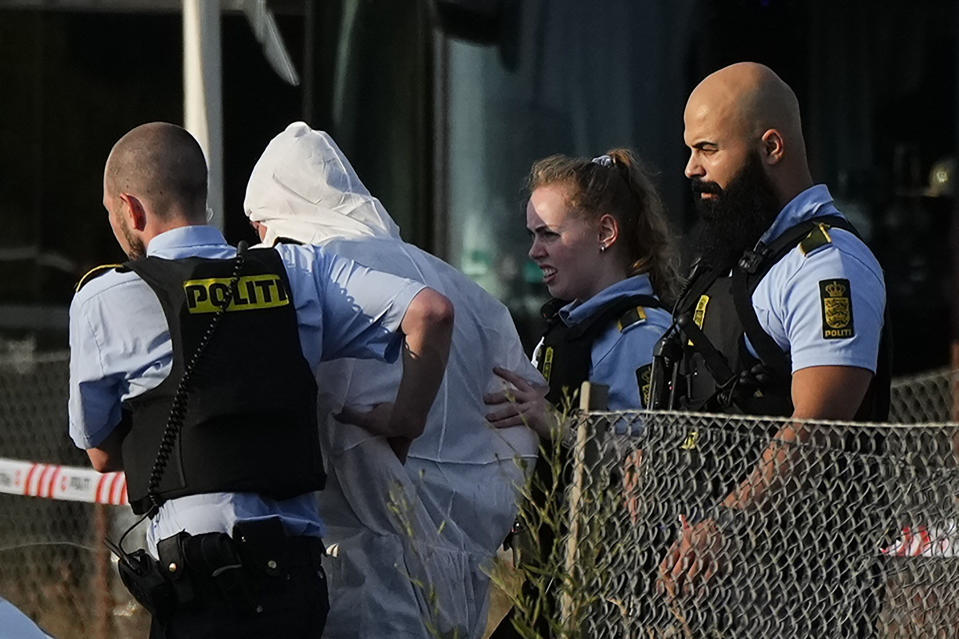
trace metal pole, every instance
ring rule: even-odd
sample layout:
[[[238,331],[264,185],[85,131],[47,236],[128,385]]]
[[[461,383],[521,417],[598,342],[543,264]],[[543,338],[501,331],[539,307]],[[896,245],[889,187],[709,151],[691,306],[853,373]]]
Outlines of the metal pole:
[[[577,428],[575,444],[570,452],[570,461],[572,468],[571,483],[568,494],[569,520],[569,534],[566,545],[565,562],[565,573],[571,584],[577,584],[579,576],[579,548],[581,533],[581,520],[580,513],[584,499],[584,486],[590,460],[587,449],[590,442],[596,435],[592,428],[589,412],[607,409],[609,387],[601,384],[595,384],[585,381],[580,387],[580,411],[576,419]],[[561,620],[565,636],[576,636],[583,597],[574,595],[572,588],[561,588],[560,606]],[[561,476],[565,469],[560,469]]]
[[[311,0],[304,0],[304,33],[302,87],[302,114],[304,121],[314,128],[321,127],[315,120],[315,101],[314,90],[316,79],[315,59],[316,33],[316,10],[315,3]]]
[[[218,0],[183,0],[184,82],[184,126],[197,139],[205,154],[209,170],[208,187],[208,205],[212,215],[209,223],[223,230],[224,221],[223,213],[222,108],[220,25],[220,6]]]
[[[113,635],[112,619],[115,603],[113,599],[110,578],[112,567],[111,556],[103,543],[97,543],[97,551],[94,556],[93,592],[95,596],[93,626],[91,635],[97,639],[110,639]],[[101,504],[94,504],[94,524],[95,530],[94,539],[101,541],[109,534],[109,521],[108,506]]]

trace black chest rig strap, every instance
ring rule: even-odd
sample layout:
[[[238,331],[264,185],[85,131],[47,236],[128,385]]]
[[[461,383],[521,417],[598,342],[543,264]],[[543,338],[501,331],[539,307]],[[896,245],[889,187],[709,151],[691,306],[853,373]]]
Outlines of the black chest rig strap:
[[[300,347],[296,315],[286,271],[278,254],[271,249],[248,250],[241,272],[233,273],[234,261],[197,258],[170,260],[150,257],[127,264],[155,291],[165,315],[170,332],[172,359],[170,375],[156,387],[124,402],[132,426],[122,445],[130,501],[136,513],[144,512],[152,503],[186,495],[216,492],[255,492],[280,500],[322,488],[324,479],[316,419],[316,383]],[[210,334],[211,317],[221,314],[215,331]],[[155,460],[164,457],[162,474],[155,472]],[[178,408],[176,398],[188,395],[190,400]],[[183,379],[189,379],[186,389],[179,388]],[[172,419],[177,428],[168,428]]]
[[[803,222],[789,229],[768,246],[760,242],[752,250],[747,250],[729,274],[706,270],[690,284],[688,293],[679,301],[676,321],[686,354],[684,358],[684,387],[679,396],[685,399],[679,407],[695,410],[735,411],[752,414],[791,415],[791,362],[789,357],[763,329],[752,305],[751,296],[758,284],[773,266],[798,245],[805,254],[829,242],[828,229],[834,227],[856,233],[849,221],[837,216],[821,216]],[[748,339],[759,358],[748,351],[744,337]]]
[[[620,330],[645,319],[644,308],[663,308],[662,304],[656,297],[648,295],[633,295],[628,297],[613,300],[601,307],[592,315],[581,323],[568,327],[560,318],[558,312],[565,302],[553,299],[544,306],[542,312],[547,324],[539,354],[537,366],[549,384],[547,400],[560,410],[568,408],[567,403],[579,389],[582,382],[587,380],[591,366],[591,354],[594,341],[614,322],[619,322]]]

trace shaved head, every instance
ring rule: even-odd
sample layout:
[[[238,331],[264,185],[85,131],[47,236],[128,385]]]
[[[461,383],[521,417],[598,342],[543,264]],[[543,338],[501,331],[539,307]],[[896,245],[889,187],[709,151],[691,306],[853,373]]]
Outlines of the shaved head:
[[[694,195],[694,202],[700,213],[700,225],[694,241],[700,255],[715,267],[730,268],[746,248],[753,246],[787,203],[812,184],[807,162],[798,101],[792,89],[768,67],[754,62],[741,62],[722,68],[703,79],[690,95],[684,114],[684,140],[691,153],[685,171]]]
[[[752,62],[741,62],[723,68],[706,77],[694,90],[689,99],[687,109],[700,112],[711,109],[722,113],[728,117],[731,125],[740,127],[739,133],[749,136],[758,136],[769,129],[778,129],[790,140],[802,142],[802,133],[799,104],[794,92],[776,73],[766,66]]]
[[[813,184],[807,160],[797,97],[790,87],[768,67],[754,62],[741,62],[720,69],[703,79],[690,95],[684,113],[684,139],[691,152],[685,173],[690,180],[699,202],[715,201],[724,189],[756,159],[759,163],[752,167],[753,176],[768,182],[779,208]]]
[[[153,214],[162,219],[181,217],[192,222],[205,221],[207,189],[207,168],[202,150],[191,134],[179,126],[162,122],[153,122],[136,127],[123,136],[113,147],[107,161],[104,174],[104,195],[114,199],[121,194],[130,194],[149,204]]]

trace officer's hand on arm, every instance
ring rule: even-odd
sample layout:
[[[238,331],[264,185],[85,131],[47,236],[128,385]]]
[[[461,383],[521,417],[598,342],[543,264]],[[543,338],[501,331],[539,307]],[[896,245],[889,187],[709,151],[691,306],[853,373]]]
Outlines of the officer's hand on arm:
[[[534,384],[512,371],[496,366],[492,371],[505,381],[503,390],[486,394],[484,398],[485,403],[497,408],[486,415],[487,420],[494,428],[507,428],[519,426],[527,426],[544,438],[549,437],[559,422],[557,414],[546,398],[548,386]]]
[[[404,460],[410,443],[423,432],[428,414],[445,373],[453,329],[454,312],[452,304],[447,298],[433,289],[424,288],[414,297],[406,311],[400,327],[405,336],[402,359],[403,363],[403,374],[384,434],[388,437],[399,457]]]

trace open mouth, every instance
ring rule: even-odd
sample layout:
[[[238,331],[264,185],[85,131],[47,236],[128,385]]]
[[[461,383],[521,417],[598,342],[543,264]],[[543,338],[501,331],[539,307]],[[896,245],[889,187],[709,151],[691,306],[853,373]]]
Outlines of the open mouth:
[[[555,276],[558,270],[550,266],[540,266],[543,274],[543,282],[549,283]]]

